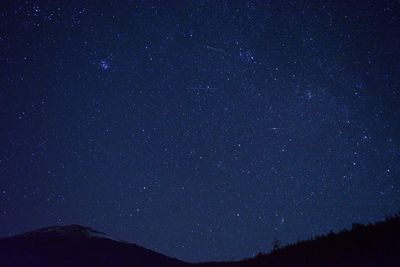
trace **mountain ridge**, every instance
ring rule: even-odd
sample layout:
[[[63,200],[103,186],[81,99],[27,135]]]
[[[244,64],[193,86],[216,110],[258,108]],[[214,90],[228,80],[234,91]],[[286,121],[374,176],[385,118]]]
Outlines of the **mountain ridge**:
[[[72,266],[77,267],[90,266],[103,267],[114,266],[129,267],[133,266],[140,267],[152,267],[156,266],[165,267],[185,267],[190,264],[173,258],[148,249],[140,246],[136,244],[112,238],[101,232],[82,225],[73,224],[65,226],[55,226],[43,228],[10,237],[0,238],[0,267],[28,266],[53,267],[63,267]]]
[[[260,253],[254,258],[245,259],[240,261],[191,263],[178,260],[150,250],[135,244],[112,238],[104,233],[85,226],[75,224],[63,226],[54,226],[43,228],[9,237],[0,238],[0,267],[29,266],[48,267],[52,266],[63,267],[72,266],[76,267],[91,266],[106,267],[110,266],[121,267],[213,267],[255,267],[324,266],[328,267],[333,266],[361,266],[365,267],[382,266],[400,266],[400,213],[386,218],[386,220],[366,225],[354,223],[350,230],[343,230],[337,233],[331,232],[325,235],[319,236],[275,249],[269,253],[265,254]]]
[[[81,237],[94,238],[103,238],[117,241],[122,242],[129,243],[129,242],[111,237],[103,232],[93,229],[89,227],[77,224],[72,224],[68,225],[63,225],[65,226],[58,225],[46,227],[16,235],[10,237],[6,237],[3,239],[12,238],[25,238],[38,236],[43,235],[51,235],[54,237],[58,236],[59,237],[77,238]]]

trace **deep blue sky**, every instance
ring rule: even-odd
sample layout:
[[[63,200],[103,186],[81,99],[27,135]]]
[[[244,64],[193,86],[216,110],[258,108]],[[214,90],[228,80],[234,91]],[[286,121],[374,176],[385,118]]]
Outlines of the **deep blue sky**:
[[[194,261],[237,259],[268,251],[275,236],[285,243],[348,227],[354,222],[368,223],[398,211],[400,204],[400,9],[397,1],[211,1],[1,1],[0,8],[0,237],[51,225],[79,223],[180,259]]]

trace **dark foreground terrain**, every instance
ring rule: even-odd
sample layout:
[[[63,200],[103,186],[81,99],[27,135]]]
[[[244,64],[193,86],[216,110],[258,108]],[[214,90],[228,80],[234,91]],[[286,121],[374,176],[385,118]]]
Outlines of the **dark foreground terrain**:
[[[236,262],[217,262],[193,264],[183,262],[160,254],[133,244],[111,238],[100,232],[79,225],[59,226],[42,229],[16,236],[0,239],[0,267],[62,267],[66,266],[83,267],[95,266],[100,267],[110,266],[119,267],[161,267],[165,266],[178,267],[192,266],[199,267],[223,267],[227,266],[240,267],[277,266],[281,267],[292,266],[339,266],[343,267],[350,266],[400,266],[400,214],[388,218],[384,221],[368,225],[354,224],[351,230],[333,233],[277,249],[268,254],[260,254],[254,258]]]
[[[214,263],[198,264],[197,267],[227,267],[225,266],[240,267],[248,266],[251,267],[268,266],[281,267],[309,267],[313,266],[334,267],[353,267],[357,266],[361,267],[384,266],[400,266],[400,214],[387,218],[386,221],[368,225],[354,224],[351,230],[337,233],[332,232],[327,235],[283,247],[265,255],[261,254],[254,258],[236,262]]]

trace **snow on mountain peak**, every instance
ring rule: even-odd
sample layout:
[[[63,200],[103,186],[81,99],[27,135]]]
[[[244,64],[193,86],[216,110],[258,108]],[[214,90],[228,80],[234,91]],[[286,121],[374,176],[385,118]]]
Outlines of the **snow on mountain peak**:
[[[58,237],[62,237],[83,238],[96,238],[107,239],[119,242],[123,242],[123,241],[110,237],[104,233],[91,229],[91,228],[75,224],[71,225],[61,226],[56,226],[40,229],[34,232],[28,233],[26,234],[30,235],[34,235],[49,234],[54,235]]]

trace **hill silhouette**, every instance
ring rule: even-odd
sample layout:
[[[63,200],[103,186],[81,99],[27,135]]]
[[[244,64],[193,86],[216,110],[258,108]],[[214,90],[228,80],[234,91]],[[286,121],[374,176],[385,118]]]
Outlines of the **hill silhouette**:
[[[274,250],[268,254],[258,254],[255,258],[234,262],[214,262],[197,264],[197,267],[261,267],[311,267],[315,266],[334,267],[353,267],[358,266],[367,267],[400,266],[400,213],[393,216],[387,217],[385,221],[375,223],[366,225],[355,223],[352,226],[351,230],[344,230],[338,233],[331,232],[326,235],[316,237],[309,240],[303,241],[280,248]]]
[[[155,252],[136,245],[112,238],[101,232],[80,225],[58,226],[41,229],[23,234],[5,238],[0,238],[0,267],[7,267],[51,267],[65,267],[69,266],[80,267],[86,266],[107,267],[190,267],[225,267],[229,266],[236,267],[286,267],[340,266],[344,267],[351,266],[369,267],[376,266],[400,266],[400,213],[389,217],[384,221],[366,225],[354,223],[350,230],[344,230],[338,233],[331,232],[326,235],[317,237],[279,248],[277,242],[273,251],[268,254],[259,254],[254,258],[229,262],[210,262],[194,264],[181,261]]]

